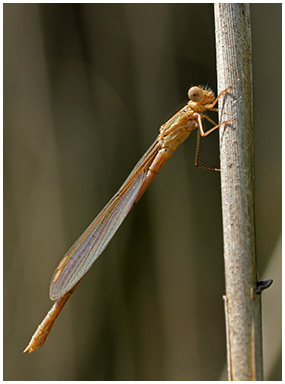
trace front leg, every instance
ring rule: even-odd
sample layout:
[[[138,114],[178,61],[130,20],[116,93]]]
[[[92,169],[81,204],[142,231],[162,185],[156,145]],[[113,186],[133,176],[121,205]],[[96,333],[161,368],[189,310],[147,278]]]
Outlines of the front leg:
[[[202,122],[202,119],[204,116],[198,113],[197,114],[197,118],[198,122],[199,132],[203,138],[207,136],[222,125],[228,123],[230,120],[223,122],[217,125],[216,125],[212,128],[206,132],[204,130]],[[212,122],[214,123],[213,120]]]

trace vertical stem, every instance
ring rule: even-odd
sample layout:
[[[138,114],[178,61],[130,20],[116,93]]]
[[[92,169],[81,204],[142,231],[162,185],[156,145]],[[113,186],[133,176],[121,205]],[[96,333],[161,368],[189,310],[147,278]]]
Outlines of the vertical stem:
[[[220,130],[221,176],[222,210],[223,217],[225,276],[226,288],[225,303],[227,335],[228,376],[229,380],[262,380],[262,350],[260,304],[260,294],[256,294],[256,267],[255,244],[254,205],[254,167],[253,144],[252,97],[251,35],[249,4],[219,3],[215,5],[215,17],[217,56],[218,93],[231,85],[226,103],[219,105],[221,110],[220,121],[233,120]]]

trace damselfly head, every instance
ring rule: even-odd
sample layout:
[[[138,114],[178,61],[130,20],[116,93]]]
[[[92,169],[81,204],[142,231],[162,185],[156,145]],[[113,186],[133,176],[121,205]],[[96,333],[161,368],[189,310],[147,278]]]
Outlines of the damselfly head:
[[[202,87],[196,86],[192,86],[188,91],[188,96],[190,100],[190,101],[204,105],[212,103],[214,100],[214,95],[212,91],[207,89],[203,89]]]

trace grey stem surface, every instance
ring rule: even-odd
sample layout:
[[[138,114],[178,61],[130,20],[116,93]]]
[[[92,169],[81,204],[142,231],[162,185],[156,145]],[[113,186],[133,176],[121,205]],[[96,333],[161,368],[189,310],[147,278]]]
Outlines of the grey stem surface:
[[[224,246],[225,275],[226,293],[224,297],[225,303],[227,344],[228,380],[263,380],[260,294],[255,291],[257,282],[255,243],[254,197],[254,170],[252,92],[252,69],[250,13],[248,4],[218,3],[214,5],[215,15],[218,85],[218,93],[230,86],[227,96],[219,102],[220,116],[220,121],[232,120],[220,129],[221,184]]]

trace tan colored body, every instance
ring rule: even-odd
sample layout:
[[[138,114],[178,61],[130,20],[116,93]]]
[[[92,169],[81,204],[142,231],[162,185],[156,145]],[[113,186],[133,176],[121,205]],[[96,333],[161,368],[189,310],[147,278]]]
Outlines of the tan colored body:
[[[103,251],[128,213],[141,197],[153,179],[178,146],[197,128],[198,132],[198,144],[200,136],[205,137],[221,125],[217,125],[209,118],[202,113],[207,110],[217,110],[213,108],[222,94],[228,90],[223,91],[215,100],[211,91],[197,87],[191,87],[188,92],[189,100],[187,104],[170,119],[160,127],[160,132],[157,138],[148,151],[144,154],[120,189],[79,238],[66,254],[58,266],[51,281],[50,290],[50,296],[55,302],[53,306],[35,332],[29,344],[24,351],[32,352],[42,346],[51,329],[52,325],[70,296],[93,263]],[[207,119],[215,126],[204,133],[202,122],[203,117]]]

